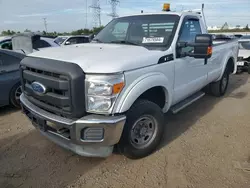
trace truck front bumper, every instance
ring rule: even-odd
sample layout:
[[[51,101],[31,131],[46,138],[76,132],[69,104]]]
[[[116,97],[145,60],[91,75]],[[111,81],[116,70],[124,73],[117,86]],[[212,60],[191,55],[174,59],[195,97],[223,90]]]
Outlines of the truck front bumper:
[[[82,156],[95,157],[107,157],[112,153],[114,145],[118,143],[120,139],[126,119],[125,115],[115,116],[93,115],[88,115],[76,120],[61,117],[46,111],[34,105],[22,94],[20,98],[21,102],[22,110],[26,115],[32,122],[35,127],[40,130],[41,134],[45,136],[49,139],[62,147],[72,151],[77,154]]]

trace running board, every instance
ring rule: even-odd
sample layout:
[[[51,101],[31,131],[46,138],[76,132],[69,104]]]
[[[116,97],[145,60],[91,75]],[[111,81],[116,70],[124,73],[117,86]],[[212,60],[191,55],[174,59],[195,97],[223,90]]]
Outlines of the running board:
[[[173,114],[175,114],[182,110],[193,103],[194,102],[203,97],[205,94],[206,93],[200,91],[191,96],[178,103],[169,109],[171,110]]]

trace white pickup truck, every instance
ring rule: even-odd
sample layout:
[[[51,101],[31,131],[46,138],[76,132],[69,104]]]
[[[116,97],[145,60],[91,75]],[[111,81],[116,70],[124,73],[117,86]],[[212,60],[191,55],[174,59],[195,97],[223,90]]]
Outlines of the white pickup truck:
[[[21,62],[21,76],[23,93],[21,99],[23,111],[30,119],[35,127],[39,129],[42,134],[59,145],[83,156],[100,157],[108,157],[112,152],[115,145],[121,153],[130,158],[141,158],[150,154],[157,148],[163,135],[165,125],[164,114],[169,111],[176,113],[204,95],[204,88],[212,95],[219,97],[225,94],[229,81],[229,73],[236,73],[237,67],[238,44],[237,40],[223,41],[213,41],[212,36],[208,34],[202,14],[195,12],[168,12],[133,15],[114,19],[95,37],[94,42],[66,47],[52,48],[30,54]]]

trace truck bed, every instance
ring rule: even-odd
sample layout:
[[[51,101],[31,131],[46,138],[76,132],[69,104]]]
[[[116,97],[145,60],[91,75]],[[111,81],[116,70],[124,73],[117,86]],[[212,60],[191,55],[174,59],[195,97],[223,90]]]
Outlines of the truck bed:
[[[214,46],[219,45],[226,43],[233,43],[239,40],[235,39],[236,38],[220,38],[218,39],[214,39],[213,41],[213,45],[216,45]]]

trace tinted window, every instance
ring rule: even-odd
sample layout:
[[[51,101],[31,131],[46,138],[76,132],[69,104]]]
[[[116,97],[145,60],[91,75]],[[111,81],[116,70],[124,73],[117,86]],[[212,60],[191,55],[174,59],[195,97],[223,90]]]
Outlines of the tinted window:
[[[13,50],[12,49],[12,44],[11,40],[5,40],[7,41],[2,41],[0,44],[0,48],[3,49]]]
[[[194,42],[195,40],[195,38],[197,34],[201,34],[202,33],[201,30],[200,24],[198,20],[188,20],[186,21],[185,21],[182,27],[182,28],[179,40],[181,42]]]
[[[55,39],[55,43],[60,44],[61,44],[68,38],[66,37],[58,37]]]
[[[49,43],[43,40],[39,39],[40,40],[35,40],[33,43],[33,48],[35,49],[49,47],[51,46]]]
[[[75,44],[85,43],[89,42],[88,38],[84,37],[72,37],[66,42],[70,42],[70,45]]]
[[[179,42],[195,42],[195,38],[197,34],[202,34],[200,25],[199,20],[193,19],[189,19],[183,22],[182,28],[180,32]],[[193,51],[194,48],[192,47],[184,47],[186,48],[182,48],[181,52],[189,52]]]
[[[89,43],[90,41],[91,40],[87,37],[84,37],[83,39],[84,43]]]

